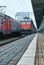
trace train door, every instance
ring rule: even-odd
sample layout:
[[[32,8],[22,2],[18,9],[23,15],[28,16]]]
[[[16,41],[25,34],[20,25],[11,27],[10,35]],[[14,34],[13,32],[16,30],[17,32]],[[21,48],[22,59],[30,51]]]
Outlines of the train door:
[[[0,33],[2,33],[2,26],[3,22],[2,24],[2,19],[0,17]]]
[[[3,23],[2,21],[3,25],[2,26],[3,30],[3,34],[7,34],[7,23],[6,18],[3,18]]]
[[[7,26],[8,34],[12,33],[11,32],[11,21],[9,19],[7,22]]]
[[[10,34],[11,30],[11,21],[9,19],[5,18],[3,18],[3,34]]]

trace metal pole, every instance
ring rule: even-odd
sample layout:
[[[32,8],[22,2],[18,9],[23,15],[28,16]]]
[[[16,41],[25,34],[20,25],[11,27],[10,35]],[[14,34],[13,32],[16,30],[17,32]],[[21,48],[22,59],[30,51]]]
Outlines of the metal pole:
[[[0,6],[0,13],[5,13],[4,9],[6,9],[6,6]]]

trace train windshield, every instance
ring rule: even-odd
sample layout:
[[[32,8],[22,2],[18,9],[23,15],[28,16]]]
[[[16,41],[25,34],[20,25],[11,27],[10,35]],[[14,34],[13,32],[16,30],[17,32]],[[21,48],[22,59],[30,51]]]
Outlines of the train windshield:
[[[22,21],[21,24],[30,24],[32,22],[28,21]]]

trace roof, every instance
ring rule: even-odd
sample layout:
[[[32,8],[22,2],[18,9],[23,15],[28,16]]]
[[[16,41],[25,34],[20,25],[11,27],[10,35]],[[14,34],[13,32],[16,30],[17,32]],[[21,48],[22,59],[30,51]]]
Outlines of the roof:
[[[41,23],[42,18],[44,14],[43,10],[44,12],[44,0],[31,0],[32,2],[33,7],[35,16],[36,21],[38,29]]]

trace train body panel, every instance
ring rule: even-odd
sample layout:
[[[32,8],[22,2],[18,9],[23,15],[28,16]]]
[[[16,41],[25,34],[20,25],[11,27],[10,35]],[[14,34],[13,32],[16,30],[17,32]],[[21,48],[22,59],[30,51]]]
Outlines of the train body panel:
[[[9,19],[5,18],[4,17],[2,21],[3,23],[3,34],[7,34],[10,33],[11,27],[11,21]]]
[[[11,32],[15,32],[20,30],[20,26],[18,22],[15,20],[14,21],[13,19],[12,24]]]
[[[19,32],[20,28],[20,26],[18,22],[12,18],[6,15],[2,14],[1,16],[0,14],[0,33],[4,34],[3,35],[7,34],[5,35],[10,34],[14,32]]]

